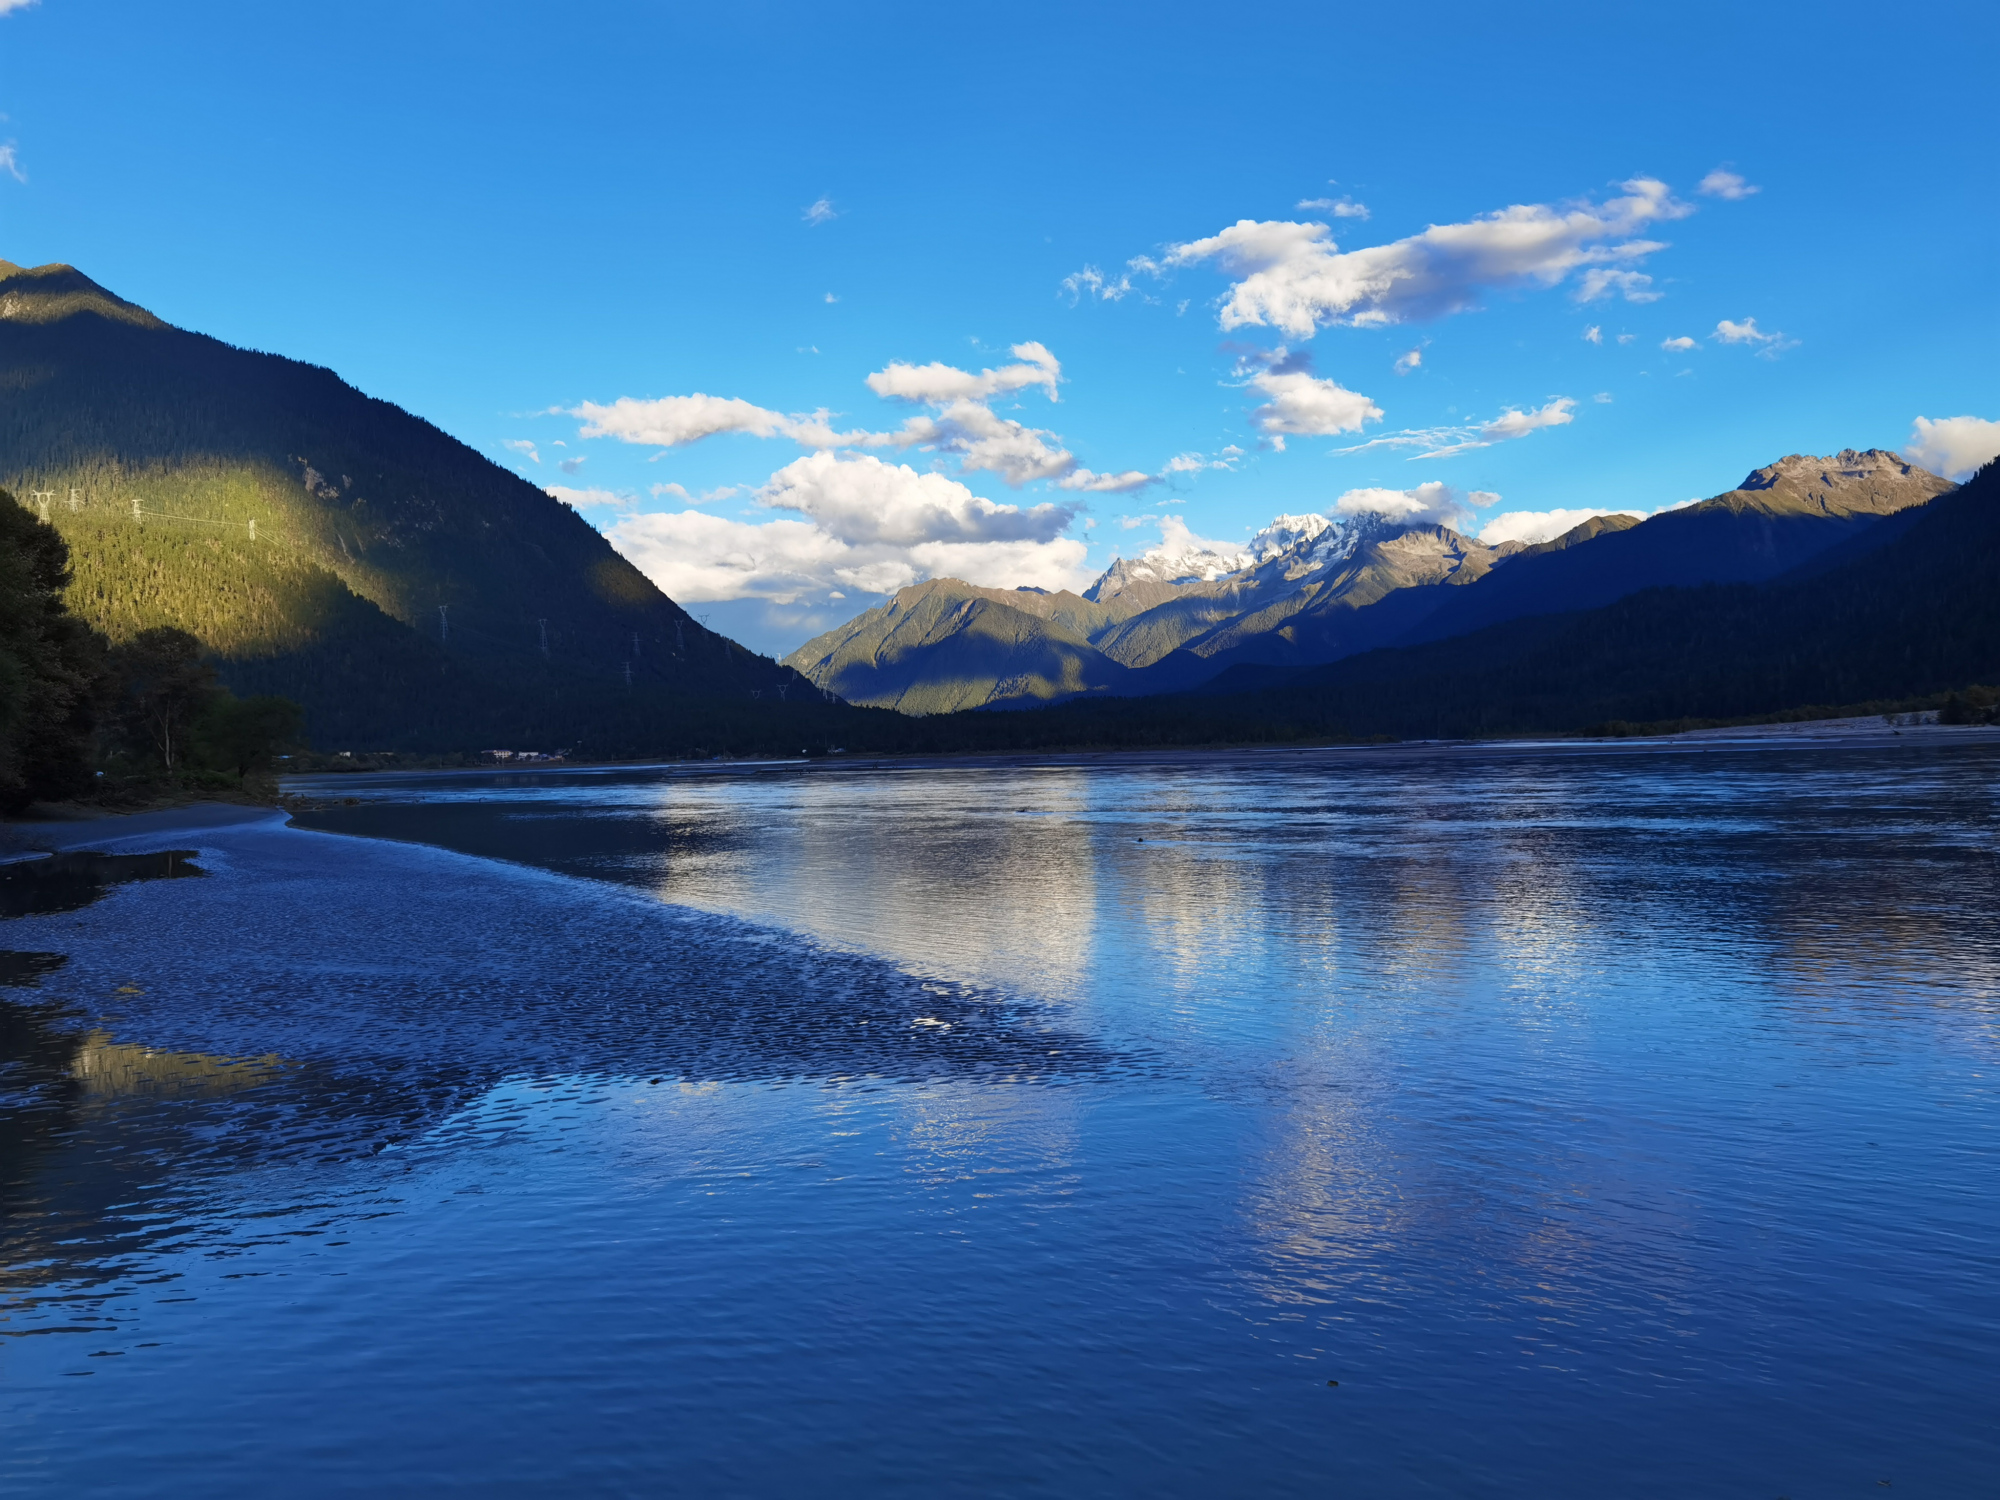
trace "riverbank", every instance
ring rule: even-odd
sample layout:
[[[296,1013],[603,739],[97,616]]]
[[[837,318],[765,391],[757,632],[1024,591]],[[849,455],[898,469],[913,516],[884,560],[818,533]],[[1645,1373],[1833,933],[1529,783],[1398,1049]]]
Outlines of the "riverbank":
[[[216,830],[269,820],[281,820],[288,815],[281,809],[263,805],[201,802],[135,813],[92,813],[78,809],[74,816],[0,822],[0,860],[100,846],[129,839]]]
[[[1880,715],[1708,728],[1663,735],[1462,740],[1411,740],[1369,744],[1318,744],[969,752],[691,761],[648,760],[530,765],[492,765],[445,769],[374,769],[350,772],[326,771],[282,778],[281,802],[290,811],[320,811],[339,803],[342,783],[375,788],[426,778],[478,778],[519,784],[651,771],[677,779],[716,779],[776,775],[836,776],[855,772],[1115,767],[1223,766],[1309,761],[1382,764],[1443,758],[1673,753],[1802,748],[1861,750],[2000,744],[2000,726],[1890,725]]]

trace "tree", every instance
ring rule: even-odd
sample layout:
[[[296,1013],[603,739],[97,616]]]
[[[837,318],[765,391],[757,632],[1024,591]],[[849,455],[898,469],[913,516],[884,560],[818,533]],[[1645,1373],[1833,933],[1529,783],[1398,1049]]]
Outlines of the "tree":
[[[210,763],[234,770],[240,778],[252,771],[265,769],[282,749],[301,743],[304,717],[301,706],[286,697],[264,696],[240,699],[222,695],[209,706],[197,727],[197,736]]]
[[[16,811],[32,800],[76,795],[90,785],[89,748],[96,721],[105,645],[103,638],[67,611],[62,594],[70,581],[69,552],[61,536],[0,489],[0,805]]]
[[[192,726],[220,695],[213,668],[201,660],[201,643],[189,633],[168,626],[146,630],[110,650],[108,663],[114,685],[117,721],[130,741],[156,754],[170,774],[184,758]]]

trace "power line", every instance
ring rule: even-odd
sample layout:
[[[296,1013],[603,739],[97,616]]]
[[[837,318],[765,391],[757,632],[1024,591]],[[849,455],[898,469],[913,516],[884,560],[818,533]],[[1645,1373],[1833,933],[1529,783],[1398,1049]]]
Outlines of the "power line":
[[[249,539],[255,540],[256,522],[254,518],[244,521],[194,516],[144,509],[140,498],[134,497],[131,502],[133,518],[138,521],[147,518],[173,520],[232,528],[243,527],[247,529]],[[76,507],[72,490],[72,509]]]

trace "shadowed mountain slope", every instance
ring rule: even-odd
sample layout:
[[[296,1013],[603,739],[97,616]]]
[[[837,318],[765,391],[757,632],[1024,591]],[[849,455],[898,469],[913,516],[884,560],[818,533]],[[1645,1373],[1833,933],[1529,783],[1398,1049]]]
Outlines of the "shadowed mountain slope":
[[[1924,503],[1953,488],[1950,482],[1881,450],[1846,451],[1824,458],[1792,455],[1752,472],[1737,488],[1699,504],[1658,514],[1626,529],[1553,554],[1519,558],[1475,590],[1445,601],[1407,635],[1410,642],[1441,639],[1520,616],[1595,608],[1646,588],[1692,584],[1756,582],[1777,577],[1843,543],[1865,552],[1869,534],[1884,517]]]
[[[1231,673],[1200,695],[1073,703],[1028,717],[1051,743],[1177,743],[1222,738],[1281,741],[1309,737],[1469,737],[1574,732],[1618,721],[1636,724],[1729,719],[1896,701],[2000,682],[2000,464],[1990,464],[1965,485],[1923,505],[1882,545],[1832,568],[1808,568],[1769,582],[1647,589],[1595,610],[1526,616],[1443,641],[1372,651],[1291,675],[1282,685],[1232,693],[1225,690],[1255,673]]]
[[[602,751],[647,752],[663,727],[698,733],[701,715],[719,715],[739,729],[774,715],[762,705],[819,699],[795,674],[701,627],[565,505],[417,417],[352,389],[328,370],[174,328],[67,267],[0,265],[0,480],[65,536],[75,561],[71,608],[116,641],[158,624],[195,633],[239,692],[281,692],[304,703],[317,744],[426,749],[583,741]]]

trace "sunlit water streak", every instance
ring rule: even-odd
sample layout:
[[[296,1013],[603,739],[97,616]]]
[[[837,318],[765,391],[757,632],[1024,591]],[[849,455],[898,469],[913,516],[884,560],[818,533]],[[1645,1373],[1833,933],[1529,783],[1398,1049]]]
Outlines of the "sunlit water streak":
[[[2000,1211],[1993,1080],[2000,1000],[1998,759],[1966,751],[1260,757],[1141,765],[329,778],[325,790],[362,801],[306,821],[432,848],[268,827],[201,834],[203,880],[126,886],[81,911],[20,918],[0,941],[68,959],[7,992],[0,1163],[0,1479],[18,1493],[644,1493],[1702,1495],[1991,1494],[2000,1475]]]

